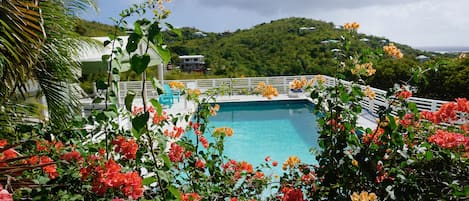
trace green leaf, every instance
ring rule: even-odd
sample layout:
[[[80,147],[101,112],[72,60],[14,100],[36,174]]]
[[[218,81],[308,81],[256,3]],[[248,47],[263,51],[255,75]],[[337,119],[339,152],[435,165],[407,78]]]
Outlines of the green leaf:
[[[143,178],[142,184],[147,186],[148,185],[152,184],[153,183],[157,182],[157,179],[154,177],[148,177],[144,179]]]
[[[182,200],[180,193],[177,189],[177,188],[172,185],[171,184],[168,188],[168,189],[178,200]]]
[[[165,24],[171,32],[175,33],[177,36],[181,38],[182,36],[182,31],[179,29],[172,27],[174,26],[168,23],[165,23]]]
[[[142,37],[139,35],[135,33],[131,33],[129,36],[128,41],[126,46],[126,50],[129,54],[136,51],[138,47],[138,45]]]
[[[105,63],[109,62],[109,60],[111,56],[112,55],[106,54],[102,55],[102,59],[101,57],[103,63]]]
[[[139,115],[132,119],[132,127],[138,131],[134,137],[139,138],[142,132],[141,132],[146,125],[148,121],[149,117],[149,112],[145,112],[145,113]]]
[[[162,41],[162,38],[161,29],[158,21],[156,21],[150,25],[148,32],[148,38],[153,44],[157,45],[161,45]]]
[[[93,99],[92,103],[94,104],[98,104],[102,102],[103,102],[104,99],[99,97],[97,97]]]
[[[394,130],[397,126],[395,120],[393,116],[388,114],[387,117],[389,120],[389,124],[391,129]]]
[[[151,81],[154,91],[155,89],[159,95],[160,94],[164,93],[163,90],[163,88],[158,79],[157,79],[153,77]]]
[[[108,87],[108,85],[103,81],[102,80],[98,80],[97,82],[96,80],[96,88],[99,90],[106,90]]]
[[[45,176],[39,176],[35,181],[34,179],[35,183],[40,184],[45,184],[49,181],[51,180],[47,177]]]
[[[132,112],[132,106],[135,95],[136,95],[135,92],[131,91],[129,91],[126,96],[125,99],[125,105],[126,109],[130,112]]]
[[[168,64],[169,60],[170,62],[171,57],[169,49],[166,49],[161,46],[158,45],[154,47],[154,50],[159,54],[162,59],[164,63],[164,64]]]
[[[433,153],[430,149],[430,151],[427,151],[426,154],[426,158],[429,162],[430,161],[433,159]]]
[[[140,36],[140,37],[143,36],[143,31],[142,33],[141,24],[139,24],[143,22],[139,20],[137,20],[134,24],[134,28],[133,33],[134,33]]]
[[[157,100],[152,98],[151,100],[150,98],[150,102],[156,110],[158,115],[160,115],[161,117],[162,111],[163,109],[161,105]]]
[[[414,113],[418,113],[418,111],[416,103],[412,102],[409,102],[408,104],[408,108]]]
[[[111,43],[111,41],[109,40],[105,40],[103,43],[104,48],[105,47]]]
[[[145,71],[148,66],[148,65],[150,62],[150,56],[147,54],[143,54],[145,55],[133,55],[130,60],[131,68],[137,75],[139,75]]]
[[[113,119],[111,118],[116,118],[117,116],[117,114],[113,111],[104,111],[104,113],[108,118]]]

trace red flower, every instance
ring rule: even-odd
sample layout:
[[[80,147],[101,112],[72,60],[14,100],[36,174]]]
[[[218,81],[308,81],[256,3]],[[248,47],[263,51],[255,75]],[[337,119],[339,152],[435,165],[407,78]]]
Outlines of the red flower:
[[[181,195],[182,201],[200,201],[201,199],[201,197],[196,193],[186,193],[188,194],[181,193]]]
[[[192,152],[190,151],[186,151],[184,154],[185,159],[186,158],[189,158],[192,154]]]
[[[403,118],[404,119],[399,120],[399,125],[400,123],[403,127],[407,128],[410,124],[411,125],[413,119],[413,115],[409,113],[407,114],[405,114]]]
[[[156,113],[154,114],[153,119],[153,123],[155,124],[159,124],[159,123],[164,121],[168,119],[168,117],[166,111],[163,111],[161,115],[159,115]]]
[[[118,136],[117,139],[112,141],[112,145],[116,145],[115,150],[115,151],[124,155],[124,158],[129,159],[135,159],[136,157],[136,153],[138,149],[138,145],[135,140],[131,139],[126,139],[122,136]]]
[[[441,147],[451,149],[456,148],[460,146],[464,146],[466,151],[469,151],[469,137],[467,137],[462,134],[450,132],[442,130],[438,130],[436,133],[428,138],[428,141],[436,144]]]
[[[257,171],[255,174],[254,178],[259,179],[263,179],[264,177],[264,173],[260,171]]]
[[[178,138],[184,133],[184,129],[181,127],[174,126],[172,131],[166,130],[164,131],[164,135],[169,137],[172,138]]]
[[[197,168],[204,169],[205,167],[205,162],[199,159],[199,160],[196,161],[195,165]]]
[[[407,99],[411,97],[412,96],[412,92],[411,92],[407,90],[404,90],[400,91],[396,93],[396,97],[400,98],[401,99]]]
[[[14,149],[9,149],[7,150],[6,150],[2,153],[0,153],[0,161],[5,160],[16,158],[18,154]],[[2,162],[1,164],[0,162],[0,167],[4,167],[8,165],[6,162]]]
[[[208,141],[205,137],[201,136],[199,138],[200,143],[201,142],[204,147],[204,148],[208,148],[209,144]]]
[[[458,111],[462,112],[469,113],[469,101],[465,98],[457,98],[456,101],[457,107],[458,105]]]
[[[303,197],[303,193],[302,193],[301,189],[296,189],[285,187],[281,189],[284,194],[284,196],[282,200],[283,201],[305,201]]]
[[[229,201],[237,201],[239,200],[235,197],[233,197],[229,199],[231,200]]]
[[[56,167],[57,167],[56,165],[52,159],[47,156],[41,156],[39,160],[39,165],[50,163],[54,163],[55,164],[52,164],[45,166],[42,167],[43,171],[45,171],[48,175],[50,179],[56,179],[54,178],[58,177],[58,173]]]
[[[142,183],[142,179],[137,172],[130,172],[132,173],[122,174],[122,176],[124,176],[125,181],[124,186],[122,189],[122,191],[124,195],[133,199],[137,199],[143,196],[143,193],[144,189]]]
[[[41,141],[36,140],[36,147],[37,151],[45,151],[49,152],[49,149],[47,143],[44,141],[41,142]]]
[[[270,156],[266,156],[265,159],[266,162],[268,162],[272,159],[271,158]]]
[[[62,158],[60,159],[65,160],[70,162],[73,161],[82,161],[83,159],[81,155],[78,151],[74,150],[74,151],[67,153],[66,153],[60,157]]]
[[[2,148],[8,144],[7,140],[5,139],[1,139],[0,142],[0,148]]]
[[[276,167],[278,164],[278,162],[277,161],[273,161],[272,164],[272,166]]]
[[[104,164],[104,166],[100,165],[97,165],[92,161],[89,166],[80,170],[80,174],[82,175],[82,179],[86,179],[88,176],[92,175],[91,180],[92,188],[91,190],[99,195],[104,195],[108,189],[120,190],[127,197],[133,199],[137,199],[143,196],[143,190],[142,179],[137,172],[122,173],[120,164],[111,159]],[[118,201],[120,199],[114,198]]]
[[[182,161],[183,157],[183,154],[185,150],[184,148],[173,142],[170,147],[169,153],[168,155],[171,161],[174,162],[178,162]]]

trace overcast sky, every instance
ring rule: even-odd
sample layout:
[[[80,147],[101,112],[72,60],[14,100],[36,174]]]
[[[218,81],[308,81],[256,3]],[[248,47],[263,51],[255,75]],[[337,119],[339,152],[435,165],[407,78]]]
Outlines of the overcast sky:
[[[188,26],[211,32],[235,31],[237,29],[246,29],[261,23],[287,17],[303,17],[331,22],[338,25],[354,21],[362,24],[358,32],[389,38],[390,40],[416,47],[427,46],[469,46],[469,0],[173,0],[167,6],[173,12],[167,21],[178,27]],[[83,18],[111,24],[110,17],[117,17],[120,11],[134,3],[141,2],[146,0],[97,0],[100,10],[98,14],[91,12],[82,15]]]

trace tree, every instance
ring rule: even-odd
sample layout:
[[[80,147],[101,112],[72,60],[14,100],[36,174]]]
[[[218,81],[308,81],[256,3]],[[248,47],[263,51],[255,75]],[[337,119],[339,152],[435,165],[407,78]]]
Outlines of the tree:
[[[1,101],[2,105],[11,103],[11,99],[27,92],[27,87],[35,83],[39,86],[40,90],[46,99],[51,121],[58,125],[66,121],[79,111],[79,103],[74,85],[69,84],[76,82],[79,63],[76,59],[79,49],[83,43],[78,34],[73,31],[75,23],[74,15],[95,4],[94,0],[67,0],[33,1],[6,0],[1,2],[0,22],[2,26],[0,40],[2,41],[0,59],[0,78],[3,82],[0,88]]]

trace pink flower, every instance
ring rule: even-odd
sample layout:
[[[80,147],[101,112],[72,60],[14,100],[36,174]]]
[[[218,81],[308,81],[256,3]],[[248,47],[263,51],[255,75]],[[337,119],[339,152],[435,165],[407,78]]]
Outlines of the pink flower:
[[[13,201],[12,194],[11,194],[5,189],[3,189],[3,187],[0,183],[0,201]]]

